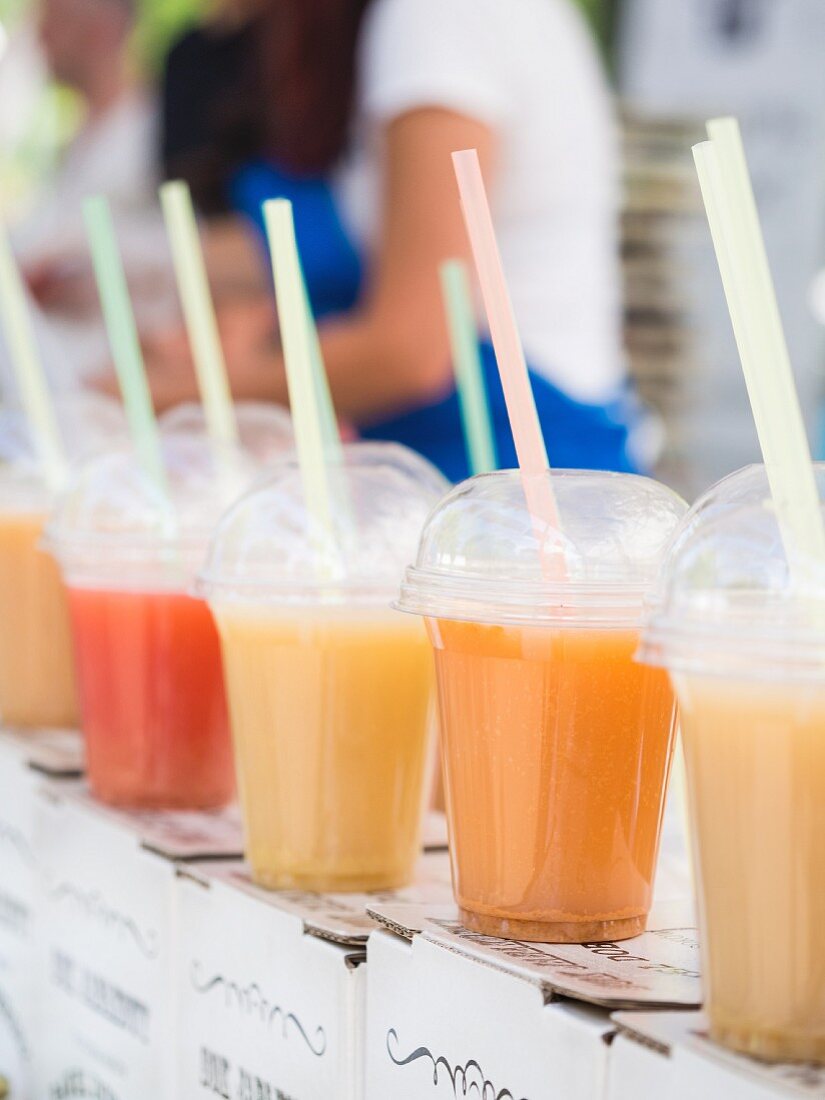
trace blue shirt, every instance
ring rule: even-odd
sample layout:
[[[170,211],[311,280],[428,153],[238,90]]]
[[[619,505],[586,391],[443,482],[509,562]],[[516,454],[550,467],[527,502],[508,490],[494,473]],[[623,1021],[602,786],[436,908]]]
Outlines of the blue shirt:
[[[348,312],[358,302],[363,280],[363,263],[341,220],[331,189],[323,177],[304,177],[282,172],[269,163],[259,162],[241,169],[231,185],[232,206],[253,221],[263,235],[262,203],[268,198],[283,197],[292,201],[299,249],[313,313],[318,319]],[[617,394],[614,401],[604,404],[584,404],[570,397],[533,369],[529,371],[551,467],[560,468],[601,469],[623,472],[639,472],[630,447],[632,429],[642,420],[641,409],[628,390]],[[410,410],[385,422],[360,429],[365,439],[399,441],[424,455],[454,482],[469,476],[468,458],[464,442],[457,395],[454,389],[446,398]],[[481,350],[491,421],[500,468],[515,468],[517,461],[493,348],[484,340]]]

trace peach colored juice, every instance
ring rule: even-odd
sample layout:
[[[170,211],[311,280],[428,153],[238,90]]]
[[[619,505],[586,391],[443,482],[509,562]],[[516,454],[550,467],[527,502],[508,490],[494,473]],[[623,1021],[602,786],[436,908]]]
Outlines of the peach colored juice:
[[[694,847],[700,870],[705,996],[713,1038],[736,1050],[776,1061],[825,1061],[825,715],[825,694],[820,683],[774,683],[680,674],[675,676],[680,701]]]
[[[247,854],[256,880],[264,886],[325,890],[390,889],[409,881],[418,851],[431,720],[432,660],[423,624],[384,608],[259,609],[213,604],[221,638],[239,789],[247,832]]]
[[[634,662],[639,632],[634,629],[567,628],[493,625],[427,619],[436,657],[445,781],[455,888],[464,923],[474,931],[525,940],[580,942],[628,937],[643,931],[650,903],[675,726],[674,698],[666,673]]]
[[[75,726],[78,719],[74,670],[67,598],[56,562],[38,546],[45,519],[41,513],[0,512],[0,720],[7,726],[29,728]]]

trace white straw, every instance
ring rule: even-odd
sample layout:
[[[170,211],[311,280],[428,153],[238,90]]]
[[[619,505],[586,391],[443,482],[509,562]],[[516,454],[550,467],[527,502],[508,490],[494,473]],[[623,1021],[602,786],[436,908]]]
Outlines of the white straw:
[[[709,123],[710,141],[693,147],[696,165],[770,487],[790,567],[800,581],[805,580],[810,562],[825,562],[825,527],[810,453],[743,148],[736,120],[726,119]]]
[[[68,467],[51,398],[45,377],[34,334],[26,294],[5,229],[0,225],[0,311],[22,403],[35,449],[47,484],[55,492],[65,483]]]

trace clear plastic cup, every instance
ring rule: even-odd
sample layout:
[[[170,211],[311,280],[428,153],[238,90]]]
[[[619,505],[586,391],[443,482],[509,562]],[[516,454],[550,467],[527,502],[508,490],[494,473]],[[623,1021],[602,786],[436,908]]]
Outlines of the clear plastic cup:
[[[39,470],[25,418],[19,409],[5,407],[0,410],[0,720],[6,726],[27,729],[42,727],[76,727],[78,711],[66,595],[54,560],[39,547],[44,525],[55,501]],[[118,404],[96,395],[74,395],[61,400],[55,409],[71,463],[124,438],[125,426]]]
[[[221,497],[227,492],[207,441],[179,436],[163,440],[171,507],[142,469],[131,449],[111,452],[93,460],[80,470],[55,510],[47,529],[47,545],[59,562],[68,593],[89,781],[94,794],[107,803],[130,808],[205,809],[221,807],[234,797],[234,778],[219,641],[209,608],[191,592],[195,576],[203,561],[212,529],[229,500]],[[239,454],[233,470],[245,469],[248,484],[258,469]]]
[[[559,470],[552,475],[562,531],[538,530],[527,510],[519,473],[505,471],[472,478],[457,486],[432,513],[423,532],[415,566],[407,570],[399,607],[424,616],[435,653],[446,799],[455,891],[464,926],[484,934],[524,940],[579,942],[625,938],[643,931],[650,903],[674,735],[675,705],[666,674],[635,663],[643,602],[654,581],[663,550],[687,507],[673,492],[646,478],[597,472]]]
[[[240,445],[262,465],[279,459],[294,448],[294,439],[291,418],[287,409],[274,403],[246,401],[239,401],[234,404]],[[164,413],[158,420],[163,434],[189,434],[203,438],[207,438],[207,427],[203,404],[187,402],[176,406]]]
[[[306,507],[299,469],[294,462],[282,462],[267,482],[233,507],[218,527],[200,586],[214,611],[222,643],[240,796],[246,831],[246,852],[255,880],[264,887],[346,891],[394,888],[410,880],[419,847],[427,764],[432,728],[432,663],[423,626],[389,607],[428,511],[447,485],[426,461],[397,445],[356,444],[346,447],[344,465],[329,467],[335,550]]]
[[[58,568],[52,558],[40,548],[43,527],[54,500],[35,468],[22,463],[0,465],[0,718],[4,726],[24,729],[76,726],[78,714],[67,602]]]
[[[712,1038],[732,1049],[772,1061],[825,1061],[825,939],[825,617],[825,565],[798,560],[791,574],[763,468],[749,467],[717,484],[696,503],[674,541],[644,636],[643,659],[668,668],[679,699],[701,929],[705,1002]],[[825,489],[825,466],[816,466],[821,498]]]

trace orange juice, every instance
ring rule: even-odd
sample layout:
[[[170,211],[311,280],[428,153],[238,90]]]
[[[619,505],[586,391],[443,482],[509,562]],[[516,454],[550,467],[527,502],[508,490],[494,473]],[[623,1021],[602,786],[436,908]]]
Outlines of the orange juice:
[[[393,888],[408,882],[418,852],[431,721],[432,659],[423,624],[380,606],[363,608],[334,607],[266,608],[218,603],[213,606],[221,638],[239,790],[246,825],[247,855],[256,881],[267,887],[355,891]]]
[[[38,546],[45,520],[41,513],[0,512],[0,720],[7,726],[33,728],[77,725],[78,714],[67,599],[56,562]]]
[[[428,618],[436,659],[442,743],[455,891],[465,926],[482,933],[524,940],[579,942],[624,938],[643,932],[650,903],[675,726],[674,698],[666,673],[635,663],[638,630],[540,626],[502,626]]]
[[[675,677],[679,695],[695,849],[700,873],[705,995],[712,1037],[733,1049],[772,1060],[825,1062],[825,941],[825,880],[825,690],[820,682],[775,682],[679,674]]]

